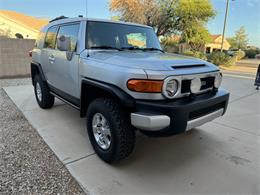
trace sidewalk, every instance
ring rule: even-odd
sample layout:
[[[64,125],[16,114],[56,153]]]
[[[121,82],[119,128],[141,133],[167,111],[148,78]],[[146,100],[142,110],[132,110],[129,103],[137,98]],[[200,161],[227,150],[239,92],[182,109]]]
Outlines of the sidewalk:
[[[257,71],[257,67],[253,67],[237,66],[236,65],[229,67],[221,66],[219,67],[223,70],[227,72],[240,73],[251,74],[255,76],[255,75]]]
[[[260,59],[243,59],[241,60],[236,63],[236,66],[249,67],[255,68],[258,67],[259,63],[260,65]]]

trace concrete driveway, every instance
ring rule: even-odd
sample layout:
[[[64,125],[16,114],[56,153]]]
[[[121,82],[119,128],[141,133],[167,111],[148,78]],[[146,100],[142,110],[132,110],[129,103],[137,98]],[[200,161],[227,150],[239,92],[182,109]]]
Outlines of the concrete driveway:
[[[212,193],[216,194],[225,193],[260,194],[260,92],[256,91],[253,85],[253,79],[229,77],[225,77],[223,86],[231,92],[231,98],[229,107],[225,116],[184,134],[167,138],[148,138],[138,133],[135,151],[128,159],[116,165],[111,166],[100,160],[94,152],[88,139],[85,126],[85,119],[80,119],[78,111],[58,101],[51,110],[43,110],[39,108],[34,98],[32,86],[8,87],[4,89],[24,115],[39,133],[88,194],[141,194]]]

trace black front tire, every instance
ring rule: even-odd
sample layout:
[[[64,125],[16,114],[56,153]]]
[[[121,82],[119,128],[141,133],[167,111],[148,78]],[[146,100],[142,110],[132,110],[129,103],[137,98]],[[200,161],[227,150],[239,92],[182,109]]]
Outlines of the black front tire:
[[[39,75],[36,75],[34,79],[34,88],[35,96],[39,106],[44,109],[48,109],[51,108],[54,104],[55,98],[54,96],[50,94],[50,91],[48,86],[46,82],[45,83]],[[41,99],[37,94],[37,86],[38,84],[41,92]]]
[[[86,119],[88,133],[90,141],[95,151],[99,157],[103,160],[108,163],[114,163],[119,161],[129,156],[132,152],[134,148],[135,142],[135,131],[130,123],[130,117],[122,109],[116,102],[115,100],[106,98],[100,98],[93,101],[89,106]],[[95,139],[93,131],[92,122],[94,115],[98,113],[102,114],[105,117],[109,124],[111,131],[111,143],[108,149],[105,150],[100,147]]]

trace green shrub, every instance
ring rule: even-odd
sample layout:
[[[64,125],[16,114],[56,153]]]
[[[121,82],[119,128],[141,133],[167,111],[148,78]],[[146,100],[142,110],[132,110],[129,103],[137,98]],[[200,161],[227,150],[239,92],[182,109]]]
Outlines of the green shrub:
[[[256,55],[260,53],[260,50],[258,49],[249,49],[245,51],[246,55],[246,57],[251,58],[255,58]]]
[[[238,52],[237,50],[234,54],[237,58],[237,60],[240,60],[244,58],[246,54],[244,51],[240,50]]]
[[[202,52],[196,51],[186,50],[183,54],[183,55],[190,56],[197,58],[204,59],[202,60],[207,60],[207,59],[206,55]]]
[[[237,56],[231,56],[233,57],[229,57],[229,58],[225,64],[222,65],[226,66],[232,66],[236,64],[237,60]]]
[[[227,65],[228,61],[229,63],[231,57],[223,52],[214,52],[210,53],[207,57],[208,61],[214,64],[219,66],[222,65]],[[236,57],[235,58],[236,60]]]

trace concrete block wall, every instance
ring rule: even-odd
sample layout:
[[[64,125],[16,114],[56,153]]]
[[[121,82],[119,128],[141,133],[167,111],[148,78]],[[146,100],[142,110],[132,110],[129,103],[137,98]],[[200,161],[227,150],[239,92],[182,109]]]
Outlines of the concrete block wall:
[[[29,39],[12,39],[8,38],[0,37],[0,78],[17,77],[22,76],[26,76],[30,75],[30,63],[31,59],[28,54],[31,49],[33,48],[35,40]]]

